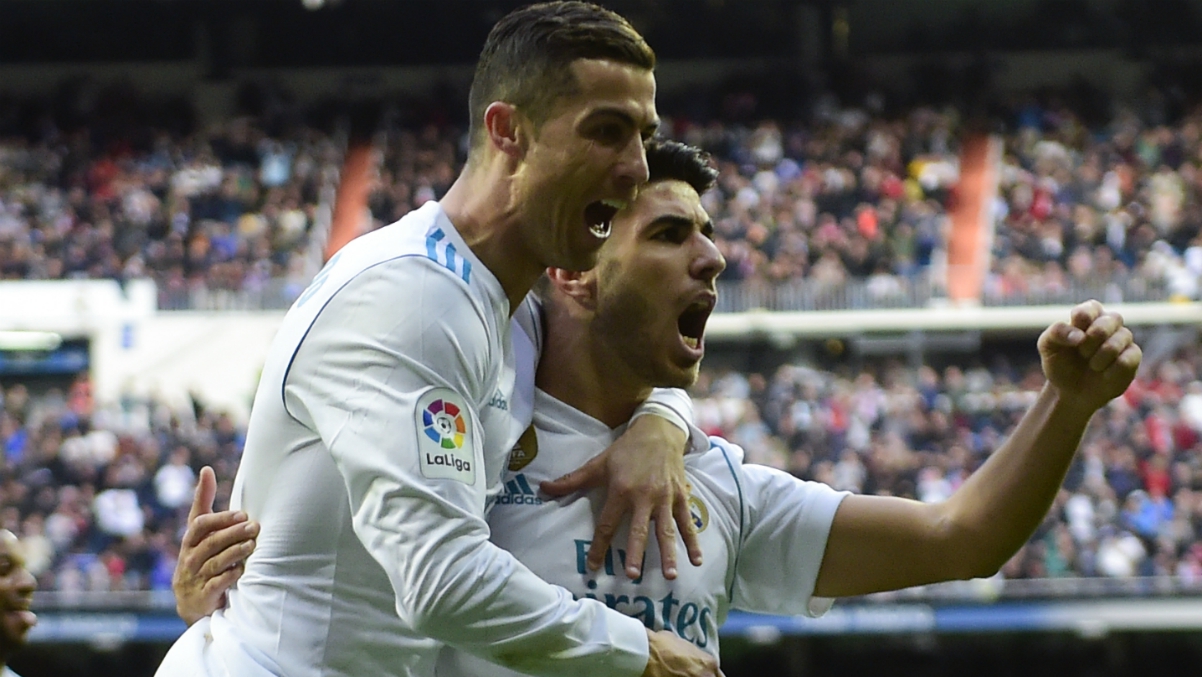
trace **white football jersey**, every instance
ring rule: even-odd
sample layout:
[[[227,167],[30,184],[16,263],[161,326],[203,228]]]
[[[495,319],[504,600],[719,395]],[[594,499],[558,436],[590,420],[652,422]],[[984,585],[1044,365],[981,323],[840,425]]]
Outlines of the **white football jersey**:
[[[590,572],[584,563],[604,497],[603,489],[555,500],[539,495],[538,483],[578,467],[608,446],[620,432],[539,390],[535,397],[534,426],[515,446],[502,491],[489,516],[493,542],[509,551],[545,580],[566,587],[576,599],[593,599],[635,618],[652,630],[666,629],[718,656],[718,631],[730,608],[765,613],[817,616],[829,610],[832,600],[812,597],[835,511],[847,492],[837,492],[825,484],[802,481],[776,469],[743,463],[743,450],[725,440],[694,431],[693,448],[686,457],[686,469],[692,488],[690,507],[704,556],[704,565],[693,568],[682,543],[677,543],[678,578],[673,582],[663,578],[657,542],[650,540],[639,581],[626,577],[625,531],[618,533],[600,571]],[[518,674],[448,647],[440,658],[438,677],[500,677]]]
[[[325,267],[288,313],[271,348],[257,393],[231,507],[243,509],[262,526],[256,548],[225,609],[189,629],[166,656],[158,675],[309,676],[432,675],[438,650],[445,642],[529,673],[546,675],[641,674],[647,659],[647,634],[641,623],[544,582],[489,540],[484,507],[497,493],[510,450],[529,417],[530,397],[514,399],[516,349],[533,355],[534,346],[524,332],[510,337],[508,301],[500,284],[469,250],[437,203],[428,203],[397,223],[351,241]]]

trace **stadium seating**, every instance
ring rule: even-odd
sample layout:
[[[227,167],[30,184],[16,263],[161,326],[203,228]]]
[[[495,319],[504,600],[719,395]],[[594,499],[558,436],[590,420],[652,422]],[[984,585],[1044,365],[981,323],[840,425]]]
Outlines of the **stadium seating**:
[[[149,125],[116,131],[87,128],[0,136],[0,279],[153,278],[161,310],[284,308],[300,293],[323,253],[322,211],[329,209],[343,152],[344,137],[265,117],[239,117],[199,132]],[[669,117],[664,133],[707,148],[721,169],[718,187],[703,197],[728,265],[721,278],[721,311],[872,308],[925,305],[942,294],[948,211],[954,203],[962,122],[956,109],[917,107],[898,113],[820,104],[806,125],[766,120],[750,126]],[[1169,125],[1149,125],[1122,109],[1105,129],[1088,130],[1070,110],[1029,104],[1009,117],[994,213],[997,224],[983,301],[988,304],[1068,302],[1094,296],[1107,302],[1197,298],[1202,265],[1202,207],[1197,198],[1200,111]],[[225,502],[240,453],[242,434],[230,417],[197,401],[189,412],[134,397],[96,409],[83,375],[69,389],[32,391],[18,381],[1,388],[0,445],[4,450],[1,524],[25,536],[44,591],[168,589],[195,472],[203,463],[215,466]],[[768,375],[706,370],[696,390],[698,419],[703,428],[744,446],[749,459],[851,491],[903,495],[930,502],[945,498],[1005,437],[1041,383],[1036,364],[935,370],[882,362],[860,373],[831,372],[791,363]],[[1166,361],[1097,419],[1050,518],[1002,572],[1007,578],[1172,576],[1202,584],[1202,350],[1190,349]],[[463,129],[444,124],[387,128],[377,139],[379,164],[368,202],[372,228],[381,227],[447,190],[463,160]]]
[[[214,128],[183,135],[152,126],[102,133],[85,127],[73,133],[0,136],[0,277],[7,279],[115,278],[152,277],[159,286],[163,308],[287,307],[313,273],[326,234],[316,223],[331,200],[344,141],[298,124],[271,135],[263,130],[281,126],[259,117],[240,117]],[[762,307],[781,310],[921,306],[946,294],[948,209],[955,202],[962,123],[957,110],[920,107],[890,114],[877,110],[820,106],[805,125],[768,121],[748,126],[670,117],[665,132],[711,150],[722,172],[719,186],[704,202],[715,219],[717,241],[729,264],[722,278],[728,310]],[[1197,297],[1202,264],[1202,209],[1195,194],[1199,174],[1189,159],[1198,155],[1198,111],[1171,125],[1149,125],[1121,109],[1108,127],[1089,131],[1071,110],[1028,105],[1007,117],[989,272],[981,300],[987,304],[1053,303],[1094,296],[1113,302]],[[372,228],[391,222],[445,190],[463,162],[462,129],[446,124],[391,129],[381,137],[379,175],[371,196]]]
[[[173,411],[153,401],[125,400],[115,407],[96,409],[82,377],[67,391],[50,390],[35,397],[20,383],[5,390],[0,425],[0,447],[4,448],[3,526],[22,534],[32,546],[30,565],[47,591],[167,589],[198,466],[214,465],[222,488],[217,503],[225,504],[241,450],[243,432],[226,416],[196,403],[191,411]],[[706,369],[694,393],[698,423],[708,433],[722,435],[746,448],[749,461],[777,466],[799,476],[855,492],[900,495],[930,502],[944,499],[1001,443],[1043,382],[1036,365],[999,363],[991,367],[908,368],[894,361],[857,372],[829,371],[789,363],[769,376]],[[1001,572],[1007,578],[1082,577],[1124,578],[1176,576],[1202,586],[1202,349],[1192,347],[1167,360],[1096,418],[1056,505],[1028,545]]]

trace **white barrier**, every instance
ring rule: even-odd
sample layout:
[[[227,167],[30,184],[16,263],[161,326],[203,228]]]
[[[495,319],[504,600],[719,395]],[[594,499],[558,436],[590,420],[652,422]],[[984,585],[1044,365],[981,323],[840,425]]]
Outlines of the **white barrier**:
[[[124,393],[152,397],[178,407],[187,407],[190,392],[209,405],[229,412],[238,420],[246,419],[265,356],[283,316],[283,311],[213,312],[188,311],[164,312],[155,311],[155,287],[150,281],[131,282],[123,288],[111,280],[48,282],[7,282],[0,284],[0,330],[31,330],[57,332],[65,338],[88,339],[94,392],[100,402],[113,402]],[[977,331],[982,333],[1024,331],[1034,334],[1051,323],[1068,317],[1070,306],[1035,306],[1027,307],[963,307],[797,312],[752,312],[715,314],[708,323],[707,341],[736,342],[759,338],[784,340],[893,334],[913,331],[940,332]],[[1113,305],[1131,326],[1202,325],[1202,303],[1134,303]]]

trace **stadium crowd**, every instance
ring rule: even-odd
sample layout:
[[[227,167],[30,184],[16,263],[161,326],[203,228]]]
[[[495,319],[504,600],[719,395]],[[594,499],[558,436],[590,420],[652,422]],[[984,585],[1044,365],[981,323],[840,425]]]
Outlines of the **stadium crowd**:
[[[336,137],[299,123],[281,127],[269,117],[247,115],[204,130],[181,132],[147,125],[117,132],[84,126],[65,132],[48,123],[36,134],[5,134],[0,114],[0,279],[115,278],[152,277],[159,285],[163,308],[245,305],[269,288],[286,303],[297,294],[315,267],[311,249],[323,241],[313,228],[323,189],[336,180],[341,153]],[[722,280],[764,287],[801,281],[817,290],[862,282],[868,304],[907,298],[919,288],[940,295],[950,203],[956,200],[959,144],[966,125],[955,108],[916,107],[888,113],[879,97],[859,107],[841,107],[832,97],[818,97],[805,124],[770,120],[746,125],[668,116],[664,132],[712,151],[722,172],[719,186],[704,198],[728,265]],[[1195,299],[1202,268],[1202,108],[1170,122],[1151,111],[1117,107],[1108,124],[1089,127],[1068,106],[1029,99],[1014,105],[1002,117],[1005,137],[991,269],[984,289],[987,302],[1050,298],[1086,283],[1110,282],[1108,302],[1142,293]],[[463,129],[446,124],[385,125],[379,138],[380,173],[370,200],[375,227],[389,223],[427,200],[439,198],[459,170],[463,155]]]
[[[297,296],[313,272],[322,242],[317,220],[342,161],[339,137],[278,113],[246,115],[200,130],[159,124],[109,125],[103,115],[73,126],[15,124],[15,108],[0,101],[0,279],[153,278],[164,309],[252,305],[268,291],[286,302]],[[819,96],[804,124],[773,120],[742,124],[668,116],[663,132],[710,150],[721,170],[719,186],[702,198],[715,223],[715,238],[728,263],[721,281],[760,287],[798,282],[829,289],[860,281],[872,300],[882,303],[939,280],[950,205],[957,199],[959,141],[966,125],[954,108],[916,107],[894,114],[876,98],[855,109]],[[189,411],[173,411],[161,403],[127,400],[114,409],[94,407],[85,377],[68,389],[34,393],[18,382],[0,388],[0,525],[22,535],[29,547],[29,565],[46,591],[168,589],[197,468],[214,465],[225,504],[243,436],[230,417],[197,404]],[[1165,295],[1196,299],[1202,262],[1202,108],[1175,118],[1117,107],[1104,125],[1088,125],[1067,106],[1028,99],[1007,112],[991,271],[986,281],[986,300],[1049,297],[1090,280],[1164,289]],[[789,364],[768,375],[706,370],[695,392],[700,426],[746,447],[750,459],[852,491],[904,495],[931,502],[947,496],[1005,437],[1042,382],[1037,366],[998,363],[985,368],[877,366],[856,374]],[[1097,418],[1048,521],[1002,572],[1009,578],[1175,576],[1202,585],[1202,351],[1193,349],[1164,362]],[[463,129],[445,123],[385,125],[377,140],[380,162],[369,204],[376,228],[445,193],[463,161]]]
[[[910,369],[895,361],[855,373],[833,372],[790,364],[769,375],[706,371],[694,394],[698,424],[710,434],[721,434],[746,448],[749,460],[786,469],[795,475],[858,493],[902,495],[926,502],[942,501],[996,449],[1034,399],[1044,380],[1037,364],[1019,365],[1000,359],[988,366]],[[1163,362],[1095,417],[1059,496],[1042,527],[1002,572],[1006,578],[1178,576],[1186,586],[1202,586],[1202,350],[1194,346]]]
[[[724,279],[784,283],[804,277],[820,285],[836,286],[852,279],[867,281],[870,298],[883,301],[902,294],[920,280],[938,286],[948,227],[948,209],[956,198],[959,142],[965,127],[955,109],[916,108],[897,118],[871,110],[819,106],[810,125],[787,127],[768,121],[752,128],[677,124],[677,135],[713,151],[723,169],[720,188],[706,198],[728,266]],[[997,224],[985,294],[990,301],[1055,295],[1100,280],[1138,294],[1141,285],[1162,287],[1165,297],[1197,298],[1202,265],[1202,205],[1199,201],[1202,109],[1197,109],[1175,124],[1149,124],[1129,109],[1118,109],[1109,125],[1090,130],[1070,108],[1029,101],[1016,105],[1007,118],[998,197],[992,211]]]
[[[242,432],[229,417],[196,403],[190,411],[173,411],[158,403],[128,399],[113,408],[95,408],[85,377],[64,391],[51,389],[35,396],[19,382],[4,389],[0,417],[0,447],[4,451],[0,488],[0,526],[23,536],[29,549],[29,567],[46,591],[168,589],[198,469],[212,464],[219,480],[218,506],[226,504],[243,442]],[[890,361],[856,372],[788,364],[768,375],[706,369],[694,391],[697,422],[706,433],[723,435],[746,449],[749,461],[783,468],[802,478],[861,493],[901,495],[928,502],[945,499],[1003,440],[1043,383],[1037,365],[999,361],[989,366],[912,369]],[[1202,586],[1202,350],[1193,347],[1169,358],[1096,417],[1057,502],[1031,541],[1002,571],[1006,578],[1081,577],[1120,578],[1177,576],[1182,584]]]
[[[92,124],[61,130],[48,116],[35,135],[0,132],[0,279],[51,279],[106,278],[120,281],[149,277],[157,283],[162,309],[238,306],[236,299],[260,296],[274,285],[291,302],[315,272],[307,262],[312,230],[324,183],[335,180],[340,152],[328,136],[303,125],[292,125],[274,136],[265,133],[263,119],[244,115],[211,127],[187,132],[152,123],[134,123],[141,116],[129,113],[112,126],[95,119]],[[102,93],[101,100],[122,95],[121,91]],[[0,105],[0,123],[6,117]]]
[[[208,411],[198,405],[190,412],[173,412],[161,404],[125,399],[113,410],[95,408],[87,378],[82,376],[64,391],[53,387],[35,396],[22,382],[8,385],[0,405],[0,446],[4,453],[3,482],[0,486],[0,521],[26,542],[29,570],[39,578],[39,589],[64,591],[168,589],[199,466],[212,465],[220,481],[219,501],[226,504],[242,446],[242,433],[227,414]]]

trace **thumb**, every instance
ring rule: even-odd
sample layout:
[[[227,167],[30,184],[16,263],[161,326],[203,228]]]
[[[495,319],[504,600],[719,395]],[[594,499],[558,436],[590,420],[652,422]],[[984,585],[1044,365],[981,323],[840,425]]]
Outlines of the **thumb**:
[[[606,454],[602,453],[575,470],[557,479],[540,483],[540,489],[545,493],[554,497],[562,496],[594,487],[602,483],[606,476],[605,467]]]
[[[194,495],[194,499],[188,517],[188,523],[192,522],[199,516],[212,513],[217,490],[215,474],[211,467],[205,466],[201,469]]]

